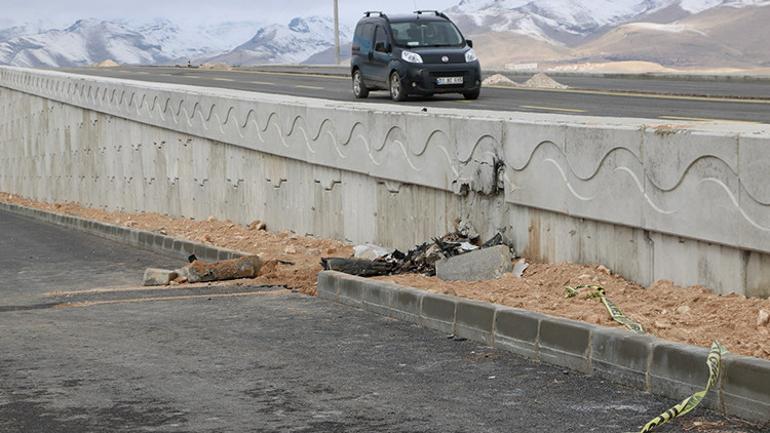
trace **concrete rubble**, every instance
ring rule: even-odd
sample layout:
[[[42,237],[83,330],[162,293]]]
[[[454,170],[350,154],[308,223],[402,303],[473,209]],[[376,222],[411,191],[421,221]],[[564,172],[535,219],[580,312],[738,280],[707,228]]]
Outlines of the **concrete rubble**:
[[[453,281],[478,281],[496,279],[505,274],[513,271],[512,258],[509,246],[503,245],[498,245],[493,247],[480,249],[448,258],[440,260],[436,263],[436,276],[442,280]]]
[[[369,277],[410,273],[418,273],[430,276],[436,275],[440,266],[442,275],[452,275],[451,279],[468,280],[496,278],[513,269],[511,250],[500,233],[482,244],[480,234],[466,221],[459,221],[455,231],[417,246],[405,253],[398,250],[381,254],[385,250],[367,246],[356,247],[357,256],[353,258],[329,257],[322,258],[322,267],[326,270],[333,270],[359,276]],[[463,257],[456,262],[448,260]]]
[[[162,269],[152,268],[147,268],[144,274],[143,281],[144,286],[157,286],[168,285],[179,276],[176,271]]]

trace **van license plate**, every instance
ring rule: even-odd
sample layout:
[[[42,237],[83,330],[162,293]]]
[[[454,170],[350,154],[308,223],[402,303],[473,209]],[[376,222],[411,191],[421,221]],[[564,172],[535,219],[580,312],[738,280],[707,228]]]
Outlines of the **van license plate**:
[[[438,85],[460,85],[464,83],[464,78],[461,76],[457,77],[440,77],[436,79],[437,86]]]

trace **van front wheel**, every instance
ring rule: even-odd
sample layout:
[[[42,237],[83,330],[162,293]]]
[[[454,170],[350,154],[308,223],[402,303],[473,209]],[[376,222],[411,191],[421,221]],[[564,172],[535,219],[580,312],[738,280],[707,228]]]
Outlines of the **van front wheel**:
[[[366,99],[369,95],[369,90],[364,83],[362,75],[360,70],[356,70],[353,75],[352,81],[353,91],[354,95],[356,99]]]
[[[479,89],[474,90],[462,93],[466,100],[475,100],[479,98],[481,90]]]
[[[408,95],[406,87],[398,72],[394,71],[390,77],[390,93],[392,100],[399,102],[406,100]]]

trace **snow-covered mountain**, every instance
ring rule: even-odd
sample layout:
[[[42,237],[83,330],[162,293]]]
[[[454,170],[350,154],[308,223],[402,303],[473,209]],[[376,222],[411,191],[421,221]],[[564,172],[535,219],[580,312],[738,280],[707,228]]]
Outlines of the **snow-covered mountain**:
[[[304,18],[296,17],[286,25],[275,24],[267,26],[259,30],[251,39],[225,54],[213,58],[208,61],[240,65],[251,65],[269,63],[303,63],[315,55],[329,49],[334,46],[334,24],[332,18],[315,16]],[[353,36],[348,26],[341,26],[340,33],[340,38],[343,43]]]
[[[146,41],[161,48],[162,52],[170,58],[179,59],[189,59],[193,60],[216,55],[224,53],[241,44],[250,38],[265,25],[254,21],[234,21],[218,23],[208,25],[180,26],[167,19],[157,19],[150,22],[125,22],[126,26],[134,28],[145,37]]]
[[[556,63],[640,60],[668,65],[763,66],[770,64],[770,54],[764,48],[770,37],[770,27],[761,22],[770,15],[770,0],[446,0],[459,2],[445,10],[465,34],[477,40],[476,50],[486,66],[502,66],[512,63]],[[334,58],[334,31],[331,17],[296,17],[282,24],[247,21],[219,22],[202,25],[182,25],[167,19],[144,21],[83,19],[64,29],[55,29],[41,22],[34,24],[17,23],[7,17],[0,17],[0,64],[58,67],[91,65],[109,59],[121,64],[153,64],[217,62],[239,65],[270,63],[331,63]],[[349,56],[351,26],[341,28],[342,58]]]
[[[121,63],[140,64],[157,63],[167,61],[170,57],[163,52],[160,46],[149,41],[140,32],[128,28],[121,23],[89,19],[78,21],[66,29],[45,31],[34,35],[17,36],[0,43],[0,64],[7,64],[32,67],[77,66],[92,64],[108,59],[112,59]]]
[[[64,29],[43,30],[31,25],[16,26],[0,29],[0,64],[33,67],[65,67],[90,65],[109,59],[121,64],[153,64],[184,63],[188,60],[198,63],[215,61],[236,64],[279,63],[301,63],[334,46],[333,19],[323,17],[296,17],[286,24],[266,24],[250,21],[224,22],[204,25],[182,26],[167,19],[144,21],[83,19]],[[342,26],[341,39],[344,44],[351,34],[348,26]]]
[[[468,33],[501,32],[513,32],[540,40],[563,45],[576,45],[616,26],[635,21],[647,21],[655,23],[667,23],[714,8],[729,7],[761,6],[770,4],[768,0],[593,0],[589,1],[571,0],[461,0],[459,4],[445,11]]]
[[[549,64],[553,65],[629,61],[641,61],[671,67],[764,67],[770,65],[770,53],[762,48],[770,38],[770,26],[760,24],[770,13],[770,1],[766,0],[463,0],[446,11],[468,36],[477,40],[476,49],[484,65],[500,67],[510,64]]]

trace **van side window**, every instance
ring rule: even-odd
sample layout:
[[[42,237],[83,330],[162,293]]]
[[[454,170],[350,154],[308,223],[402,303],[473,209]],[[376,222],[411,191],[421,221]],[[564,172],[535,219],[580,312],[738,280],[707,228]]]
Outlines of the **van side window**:
[[[354,49],[359,48],[362,53],[367,54],[373,50],[373,45],[372,43],[374,35],[374,24],[369,23],[365,23],[358,26],[355,32],[353,44]]]
[[[377,51],[378,45],[382,48],[378,51],[384,52],[384,49],[387,45],[387,37],[385,31],[382,26],[377,26],[375,36],[375,42],[374,46]]]

